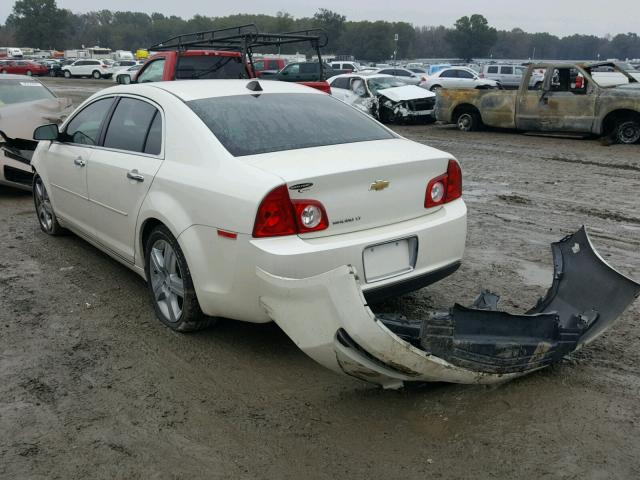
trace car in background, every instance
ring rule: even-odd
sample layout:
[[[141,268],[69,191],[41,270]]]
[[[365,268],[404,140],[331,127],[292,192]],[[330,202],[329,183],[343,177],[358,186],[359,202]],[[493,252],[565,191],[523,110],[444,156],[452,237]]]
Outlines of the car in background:
[[[253,66],[256,73],[256,77],[260,78],[267,77],[275,75],[287,65],[287,61],[282,58],[261,58],[253,60]]]
[[[62,71],[65,78],[82,77],[90,77],[94,79],[111,78],[113,71],[111,64],[105,60],[93,59],[80,59],[62,67]]]
[[[425,78],[428,74],[427,69],[422,67],[410,67],[412,68],[406,67],[407,69],[408,70],[412,72],[421,76],[425,76]]]
[[[389,75],[397,77],[403,81],[407,84],[414,85],[418,85],[422,81],[426,80],[426,76],[415,73],[410,70],[403,68],[397,67],[381,68],[374,73],[384,75]]]
[[[320,80],[320,66],[319,62],[297,62],[295,63],[290,63],[272,78],[276,80],[290,82],[314,82]],[[324,78],[329,78],[338,74],[347,73],[342,71],[332,69],[330,65],[325,63],[323,67]]]
[[[517,89],[520,87],[523,77],[526,72],[527,68],[523,66],[510,64],[493,64],[484,66],[479,76],[482,78],[493,80],[499,83],[503,88],[510,89]],[[537,89],[541,88],[544,81],[544,74],[534,73],[530,78],[530,88]]]
[[[420,83],[421,87],[432,91],[436,91],[442,88],[449,89],[483,89],[498,88],[501,86],[494,80],[480,78],[477,72],[467,67],[450,67],[442,70],[433,75],[428,77]]]
[[[451,68],[453,66],[450,64],[431,64],[433,65],[429,65],[428,71],[428,75],[430,76],[434,75],[438,72],[447,68]]]
[[[142,67],[142,65],[138,64],[134,64],[134,65],[118,69],[115,70],[112,76],[113,81],[118,83],[125,84],[131,83],[131,81]],[[128,77],[128,80],[123,79],[124,76]]]
[[[347,73],[357,72],[361,69],[360,65],[355,62],[349,61],[334,61],[330,63],[331,68],[336,71],[343,71]]]
[[[402,138],[367,115],[318,90],[291,83],[247,79],[162,82],[119,86],[99,91],[84,102],[59,129],[52,124],[39,127],[33,137],[41,141],[33,157],[35,201],[38,221],[44,233],[56,235],[66,226],[147,280],[149,299],[159,320],[171,329],[182,332],[205,328],[215,316],[263,324],[272,320],[262,301],[267,294],[259,270],[286,278],[309,278],[350,264],[360,272],[358,282],[365,294],[395,296],[423,287],[453,273],[462,261],[466,236],[466,209],[462,196],[462,173],[458,162],[448,153]]]
[[[414,85],[408,85],[399,78],[387,75],[375,74],[371,75],[353,74],[344,74],[328,79],[332,95],[341,100],[369,114],[383,123],[400,123],[421,122],[425,123],[434,121],[433,111],[435,106],[436,94]]]
[[[0,61],[0,74],[11,74],[32,76],[33,75],[48,75],[50,69],[34,61],[26,60],[7,59]]]
[[[115,61],[111,66],[112,68],[117,69],[121,67],[128,67],[133,66],[139,64],[139,62],[135,60],[131,59],[132,60],[123,60]]]
[[[27,190],[31,189],[33,175],[30,160],[36,145],[31,139],[35,128],[43,124],[51,123],[60,124],[71,111],[71,100],[66,98],[59,98],[36,78],[28,76],[8,74],[0,76],[0,133],[0,180],[0,184]]]

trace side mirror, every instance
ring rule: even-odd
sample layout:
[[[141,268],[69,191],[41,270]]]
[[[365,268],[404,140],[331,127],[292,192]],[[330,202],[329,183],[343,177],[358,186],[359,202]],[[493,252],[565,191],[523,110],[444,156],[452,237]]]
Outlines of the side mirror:
[[[46,124],[36,128],[33,135],[34,140],[48,140],[52,141],[58,139],[59,133],[58,126],[55,124]]]
[[[120,84],[127,85],[131,83],[132,83],[131,77],[128,75],[118,75],[116,79],[117,83]]]

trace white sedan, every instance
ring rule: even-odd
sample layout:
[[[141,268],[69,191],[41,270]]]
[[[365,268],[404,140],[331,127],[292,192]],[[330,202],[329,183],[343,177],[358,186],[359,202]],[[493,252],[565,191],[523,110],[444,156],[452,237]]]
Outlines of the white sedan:
[[[496,88],[500,88],[499,83],[493,80],[481,78],[477,72],[467,67],[450,67],[442,70],[428,77],[420,83],[421,87],[432,91],[436,91],[441,88],[452,89],[458,89],[475,88],[479,89]]]
[[[369,116],[318,90],[287,82],[246,80],[201,80],[118,86],[95,93],[59,128],[50,124],[37,128],[33,138],[40,140],[32,161],[35,170],[34,193],[38,220],[43,231],[53,236],[68,228],[146,279],[156,315],[166,325],[181,332],[209,326],[214,316],[259,323],[279,318],[262,300],[268,289],[261,274],[304,279],[347,265],[357,270],[359,287],[369,299],[384,298],[420,288],[455,272],[463,256],[466,234],[466,207],[461,197],[462,183],[459,163],[449,154],[400,137]]]
[[[135,64],[137,65],[128,66],[115,70],[112,76],[112,80],[117,83],[129,83],[135,77],[142,66],[142,64]],[[129,78],[129,82],[123,80],[124,76]]]

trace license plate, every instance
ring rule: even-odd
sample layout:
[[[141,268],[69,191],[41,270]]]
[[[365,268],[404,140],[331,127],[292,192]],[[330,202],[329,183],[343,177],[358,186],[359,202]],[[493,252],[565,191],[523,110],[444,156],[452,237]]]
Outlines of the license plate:
[[[415,267],[415,263],[417,250],[417,238],[409,238],[372,246],[365,248],[363,255],[363,260],[366,282],[369,283],[380,281],[412,271]]]

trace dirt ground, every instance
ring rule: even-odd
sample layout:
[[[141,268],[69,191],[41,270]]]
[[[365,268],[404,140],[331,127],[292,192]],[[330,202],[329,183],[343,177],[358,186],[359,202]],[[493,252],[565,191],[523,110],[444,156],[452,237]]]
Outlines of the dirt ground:
[[[142,279],[74,235],[52,238],[39,232],[30,195],[3,189],[0,196],[0,479],[113,479],[276,478],[280,479],[389,478],[493,478],[640,479],[640,301],[635,304],[604,337],[559,365],[505,385],[491,387],[432,384],[397,392],[383,391],[353,379],[336,375],[309,360],[274,324],[258,326],[224,320],[211,330],[189,335],[175,334],[155,320]],[[515,311],[526,311],[551,283],[552,264],[549,244],[586,223],[602,256],[626,274],[640,280],[640,146],[603,146],[596,140],[575,140],[528,136],[506,132],[462,133],[445,126],[397,127],[404,136],[453,153],[462,163],[469,216],[468,246],[463,267],[454,275],[436,285],[379,307],[416,316],[458,302],[469,305],[482,287],[502,294],[502,306]],[[72,94],[75,102],[109,82],[46,80],[60,95]]]

